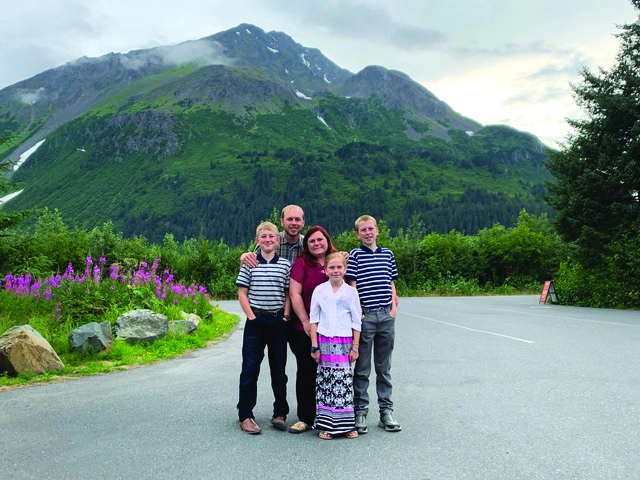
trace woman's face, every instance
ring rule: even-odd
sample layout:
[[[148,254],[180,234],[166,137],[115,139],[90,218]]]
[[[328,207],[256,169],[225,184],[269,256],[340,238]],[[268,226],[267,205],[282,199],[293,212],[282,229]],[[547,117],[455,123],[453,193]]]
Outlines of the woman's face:
[[[307,241],[309,252],[316,257],[322,258],[324,257],[328,247],[328,243],[322,232],[318,231],[308,237]]]

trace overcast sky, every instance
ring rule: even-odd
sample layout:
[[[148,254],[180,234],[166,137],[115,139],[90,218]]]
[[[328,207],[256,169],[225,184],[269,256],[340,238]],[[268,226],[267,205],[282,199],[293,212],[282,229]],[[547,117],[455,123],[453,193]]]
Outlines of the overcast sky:
[[[578,82],[580,66],[610,68],[618,48],[617,25],[636,21],[638,13],[627,0],[381,0],[239,0],[20,0],[2,3],[0,10],[0,89],[82,56],[97,57],[112,52],[126,53],[132,50],[179,43],[204,37],[249,22],[267,31],[283,31],[303,46],[317,48],[332,61],[355,74],[369,64],[402,71],[434,93],[458,112],[483,124],[504,124],[533,133],[550,146],[565,139],[568,129],[565,118],[578,118],[580,113],[571,95],[570,82]]]

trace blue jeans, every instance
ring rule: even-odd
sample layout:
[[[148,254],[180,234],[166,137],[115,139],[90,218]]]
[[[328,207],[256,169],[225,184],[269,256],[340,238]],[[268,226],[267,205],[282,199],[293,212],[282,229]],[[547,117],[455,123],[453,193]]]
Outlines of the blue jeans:
[[[378,400],[378,406],[380,413],[393,411],[391,373],[391,361],[395,337],[395,319],[389,315],[389,309],[364,314],[359,349],[359,357],[355,363],[353,383],[354,387],[354,401],[355,413],[368,413],[369,400],[368,389],[373,357],[373,362],[376,375],[376,389]]]
[[[258,314],[254,320],[245,320],[242,351],[242,368],[240,376],[238,410],[239,420],[243,421],[247,418],[254,418],[253,410],[257,401],[257,384],[260,371],[260,366],[264,356],[265,347],[268,347],[268,358],[271,376],[271,384],[275,400],[273,406],[273,417],[286,417],[289,412],[289,407],[286,397],[287,376],[286,371],[287,349],[287,322],[283,320],[282,312],[275,316],[264,314]]]

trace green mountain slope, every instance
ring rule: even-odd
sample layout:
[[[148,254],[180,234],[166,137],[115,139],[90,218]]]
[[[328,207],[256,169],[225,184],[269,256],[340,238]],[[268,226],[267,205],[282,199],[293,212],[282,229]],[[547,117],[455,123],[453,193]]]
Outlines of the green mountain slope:
[[[157,242],[169,231],[179,238],[201,234],[233,244],[250,241],[255,224],[286,203],[299,203],[305,208],[308,224],[320,223],[336,233],[350,228],[355,217],[366,212],[385,219],[392,229],[406,227],[414,211],[418,213],[429,230],[444,232],[454,229],[472,233],[497,222],[512,226],[523,207],[534,214],[549,210],[542,200],[544,182],[550,178],[544,164],[546,157],[542,144],[534,137],[505,126],[483,126],[460,115],[404,74],[372,66],[354,75],[334,65],[318,51],[298,45],[286,35],[243,25],[202,40],[197,45],[214,51],[219,61],[205,65],[192,54],[184,63],[170,65],[159,60],[166,51],[140,51],[106,58],[117,81],[97,80],[81,61],[90,99],[72,94],[49,78],[43,97],[48,99],[48,106],[20,105],[11,99],[23,84],[0,91],[0,128],[25,139],[4,155],[6,159],[46,136],[46,141],[11,178],[24,192],[2,208],[9,210],[37,207],[59,208],[67,222],[89,228],[110,220],[127,235],[142,234]],[[36,77],[27,81],[30,89],[39,85]],[[73,66],[66,66],[67,75],[73,76]],[[64,94],[66,101],[55,103]]]

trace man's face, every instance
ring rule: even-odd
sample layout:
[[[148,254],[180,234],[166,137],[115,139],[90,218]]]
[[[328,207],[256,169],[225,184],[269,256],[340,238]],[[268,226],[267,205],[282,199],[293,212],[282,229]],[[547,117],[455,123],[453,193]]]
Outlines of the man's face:
[[[378,229],[373,220],[369,220],[367,221],[363,221],[359,223],[357,233],[357,237],[362,241],[365,246],[370,246],[375,245],[377,239],[378,233]]]
[[[302,210],[296,207],[292,207],[284,211],[284,215],[281,220],[281,224],[286,234],[290,237],[297,237],[300,233],[305,224]]]

